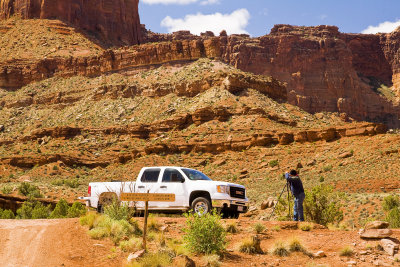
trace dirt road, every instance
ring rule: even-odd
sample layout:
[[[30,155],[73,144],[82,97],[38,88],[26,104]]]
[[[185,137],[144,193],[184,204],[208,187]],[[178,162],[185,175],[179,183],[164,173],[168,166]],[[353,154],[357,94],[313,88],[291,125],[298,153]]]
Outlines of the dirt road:
[[[121,257],[115,257],[111,251],[112,243],[106,240],[104,241],[92,240],[86,233],[87,230],[79,225],[78,219],[56,219],[52,220],[0,220],[0,267],[14,267],[25,266],[29,267],[62,266],[122,266],[122,261]]]

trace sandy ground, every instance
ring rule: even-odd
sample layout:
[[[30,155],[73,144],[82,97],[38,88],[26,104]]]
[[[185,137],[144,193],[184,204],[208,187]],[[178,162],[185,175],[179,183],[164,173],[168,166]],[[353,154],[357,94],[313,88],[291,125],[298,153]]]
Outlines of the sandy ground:
[[[80,226],[77,219],[57,219],[53,220],[0,220],[0,267],[12,267],[27,266],[31,267],[38,266],[119,266],[123,265],[120,258],[109,259],[107,256],[111,254],[112,243],[108,240],[104,241],[92,240],[86,233],[86,229]]]

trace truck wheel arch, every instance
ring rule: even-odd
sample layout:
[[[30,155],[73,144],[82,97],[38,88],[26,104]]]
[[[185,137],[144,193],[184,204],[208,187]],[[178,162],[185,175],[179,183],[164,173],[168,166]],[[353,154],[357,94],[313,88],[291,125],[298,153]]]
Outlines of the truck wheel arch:
[[[189,206],[191,206],[193,201],[197,198],[199,197],[203,197],[209,200],[211,204],[211,197],[209,192],[205,191],[194,191],[192,192],[191,193],[189,199]]]
[[[111,204],[114,198],[118,199],[118,195],[114,192],[104,192],[100,194],[98,202],[98,206],[103,206],[109,204]]]

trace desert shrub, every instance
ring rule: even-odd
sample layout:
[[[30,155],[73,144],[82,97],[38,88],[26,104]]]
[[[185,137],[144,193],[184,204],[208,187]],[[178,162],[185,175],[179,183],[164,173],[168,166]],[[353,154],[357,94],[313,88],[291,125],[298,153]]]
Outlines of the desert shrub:
[[[69,206],[66,200],[62,199],[61,198],[52,212],[51,211],[50,218],[66,218],[68,213],[69,207]]]
[[[124,240],[120,242],[119,247],[120,247],[122,251],[127,252],[134,252],[137,247],[136,238],[132,238],[128,240]]]
[[[238,231],[238,230],[237,226],[235,222],[231,223],[226,226],[226,232],[231,233],[237,233]]]
[[[253,227],[256,233],[259,234],[265,230],[267,228],[261,223],[256,223]]]
[[[167,244],[167,246],[171,251],[174,256],[185,255],[189,255],[190,253],[190,252],[187,247],[183,244],[182,245],[182,241],[177,239],[171,239],[166,242]]]
[[[288,249],[286,248],[285,244],[281,241],[276,241],[272,249],[271,253],[274,255],[282,257],[287,256],[290,254]]]
[[[269,162],[269,166],[272,167],[274,167],[278,165],[279,163],[279,161],[277,160],[272,160]]]
[[[305,252],[306,250],[303,245],[302,245],[300,240],[296,238],[292,238],[289,242],[288,247],[290,252]]]
[[[86,212],[86,208],[79,202],[74,202],[72,206],[68,208],[67,217],[71,218],[78,217],[79,217],[85,214]]]
[[[38,198],[42,197],[42,193],[41,195],[40,191],[39,187],[36,186],[26,182],[22,182],[18,188],[19,194],[23,195],[24,196],[28,196],[36,198]]]
[[[321,184],[314,187],[310,191],[306,192],[306,197],[303,205],[306,219],[319,224],[326,225],[329,223],[339,223],[343,218],[343,212],[339,209],[341,209],[341,202],[340,195],[334,192],[332,186]]]
[[[385,220],[389,223],[389,224],[391,228],[400,228],[400,209],[397,207],[393,208],[387,213]]]
[[[100,216],[97,213],[93,212],[88,212],[86,215],[80,218],[80,223],[82,226],[86,225],[91,229],[93,228],[95,220]]]
[[[106,228],[102,227],[97,227],[99,228],[94,228],[90,230],[89,231],[88,233],[91,238],[96,239],[101,239],[110,235],[110,233]]]
[[[347,256],[349,257],[353,255],[353,253],[354,253],[352,248],[348,246],[343,247],[339,252],[339,255],[342,256]]]
[[[242,241],[239,246],[239,251],[244,253],[251,254],[262,254],[263,252],[260,247],[260,244],[253,238],[249,238],[242,240]]]
[[[191,213],[185,214],[186,220],[186,228],[183,229],[185,233],[183,238],[188,248],[193,252],[209,254],[217,253],[217,254],[223,251],[226,243],[225,239],[226,233],[220,221],[221,219],[220,215],[215,210],[211,211],[213,212],[202,215],[195,213]]]
[[[111,225],[110,234],[112,241],[116,244],[118,244],[121,239],[128,237],[133,233],[133,229],[132,225],[130,225],[128,221],[124,220],[113,220]]]
[[[111,219],[118,220],[129,220],[130,217],[132,217],[131,214],[130,207],[129,209],[128,205],[121,205],[120,201],[116,198],[113,198],[113,199],[112,203],[104,207],[104,214],[108,215]]]
[[[0,207],[0,219],[14,219],[15,217],[14,213],[10,210],[6,209],[8,210],[2,210]]]
[[[148,227],[149,231],[153,231],[156,232],[160,231],[160,228],[161,226],[153,215],[152,215],[148,217]]]
[[[50,205],[46,206],[44,206],[41,202],[37,202],[32,211],[32,219],[45,219],[49,217],[50,211]]]
[[[278,225],[274,226],[270,229],[272,230],[278,232],[281,230],[280,226]]]
[[[396,195],[388,195],[388,196],[384,198],[382,205],[383,210],[385,211],[389,211],[393,209],[394,208],[398,208],[400,205],[400,201],[398,196]]]
[[[217,267],[221,266],[220,257],[219,255],[213,254],[211,255],[206,255],[202,257],[202,259],[205,264],[205,266],[210,267]]]
[[[31,219],[32,217],[32,212],[35,204],[33,201],[29,200],[27,202],[26,200],[18,210],[17,208],[17,218],[20,219]]]
[[[136,219],[132,218],[129,221],[130,225],[131,224],[133,228],[133,234],[136,235],[142,235],[143,232],[139,225],[138,221]]]
[[[310,223],[302,222],[304,223],[300,223],[298,227],[299,227],[300,230],[305,231],[311,231],[309,230],[313,229],[313,225]]]
[[[6,185],[2,187],[1,192],[4,194],[8,194],[12,193],[13,189],[13,187],[9,185]]]
[[[70,179],[72,180],[65,179],[67,180],[63,180],[63,183],[69,187],[72,188],[78,188],[80,184],[78,180],[79,179]]]
[[[171,266],[171,258],[167,253],[161,252],[159,253],[149,253],[144,256],[139,260],[127,266],[134,267],[138,266],[143,267],[153,267],[155,266],[160,267],[164,267]]]

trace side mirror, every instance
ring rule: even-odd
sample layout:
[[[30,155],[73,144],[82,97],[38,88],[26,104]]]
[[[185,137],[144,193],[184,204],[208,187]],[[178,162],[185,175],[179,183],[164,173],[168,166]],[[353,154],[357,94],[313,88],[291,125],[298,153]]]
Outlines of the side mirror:
[[[184,183],[185,182],[185,178],[183,177],[181,177],[181,183]]]

